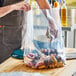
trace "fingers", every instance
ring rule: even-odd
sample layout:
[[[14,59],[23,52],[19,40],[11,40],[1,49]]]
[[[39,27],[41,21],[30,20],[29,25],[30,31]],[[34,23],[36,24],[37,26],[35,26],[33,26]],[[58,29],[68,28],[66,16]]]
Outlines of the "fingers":
[[[28,3],[23,5],[25,6],[23,7],[26,7],[25,10],[28,11],[31,9],[30,5]]]
[[[21,3],[24,5],[24,9],[27,11],[29,11],[31,9],[30,4],[29,4],[24,1]],[[26,8],[25,9],[25,7],[26,7]]]
[[[29,4],[24,1],[17,3],[15,8],[17,9],[15,10],[24,10],[26,12],[30,10],[31,8]]]

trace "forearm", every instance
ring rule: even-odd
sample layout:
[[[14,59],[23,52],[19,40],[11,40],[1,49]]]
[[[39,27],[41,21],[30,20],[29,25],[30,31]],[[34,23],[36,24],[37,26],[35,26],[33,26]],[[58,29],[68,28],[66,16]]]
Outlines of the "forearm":
[[[24,1],[21,1],[21,2],[11,5],[6,6],[4,7],[0,7],[0,17],[2,17],[15,10],[25,10],[25,12],[29,11],[31,9],[29,4]]]
[[[50,6],[48,0],[36,0],[38,4],[41,9],[50,9]]]
[[[14,5],[7,5],[9,6],[0,7],[0,18],[6,15],[14,10]]]

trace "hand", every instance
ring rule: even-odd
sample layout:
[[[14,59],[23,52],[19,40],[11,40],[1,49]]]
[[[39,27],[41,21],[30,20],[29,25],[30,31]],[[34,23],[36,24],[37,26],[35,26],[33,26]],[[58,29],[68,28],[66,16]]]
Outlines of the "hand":
[[[13,9],[16,10],[25,10],[25,12],[29,11],[31,8],[29,4],[24,1],[17,3],[13,5]]]

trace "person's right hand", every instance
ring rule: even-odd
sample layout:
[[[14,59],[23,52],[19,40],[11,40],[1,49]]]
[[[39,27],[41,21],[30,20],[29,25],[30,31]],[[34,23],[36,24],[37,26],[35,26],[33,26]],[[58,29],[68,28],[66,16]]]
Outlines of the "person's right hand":
[[[25,12],[29,11],[31,9],[30,4],[29,4],[24,1],[17,3],[12,5],[14,10],[25,10]]]

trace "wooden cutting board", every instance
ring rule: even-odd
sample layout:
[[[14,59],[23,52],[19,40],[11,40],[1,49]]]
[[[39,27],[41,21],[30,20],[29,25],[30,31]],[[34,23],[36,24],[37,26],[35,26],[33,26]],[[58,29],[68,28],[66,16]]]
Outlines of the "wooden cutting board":
[[[38,72],[45,75],[46,76],[72,76],[73,73],[76,72],[76,59],[72,60],[68,60],[66,61],[66,65],[65,66],[61,68],[51,69],[43,69],[39,70],[30,68],[25,65],[23,60],[13,59],[15,58],[10,57],[10,58],[6,60],[6,61],[1,64],[0,65],[0,73],[3,72],[13,72],[14,70],[14,72],[18,71],[29,72]],[[70,51],[74,50],[75,52],[76,49],[68,49],[68,51]]]

